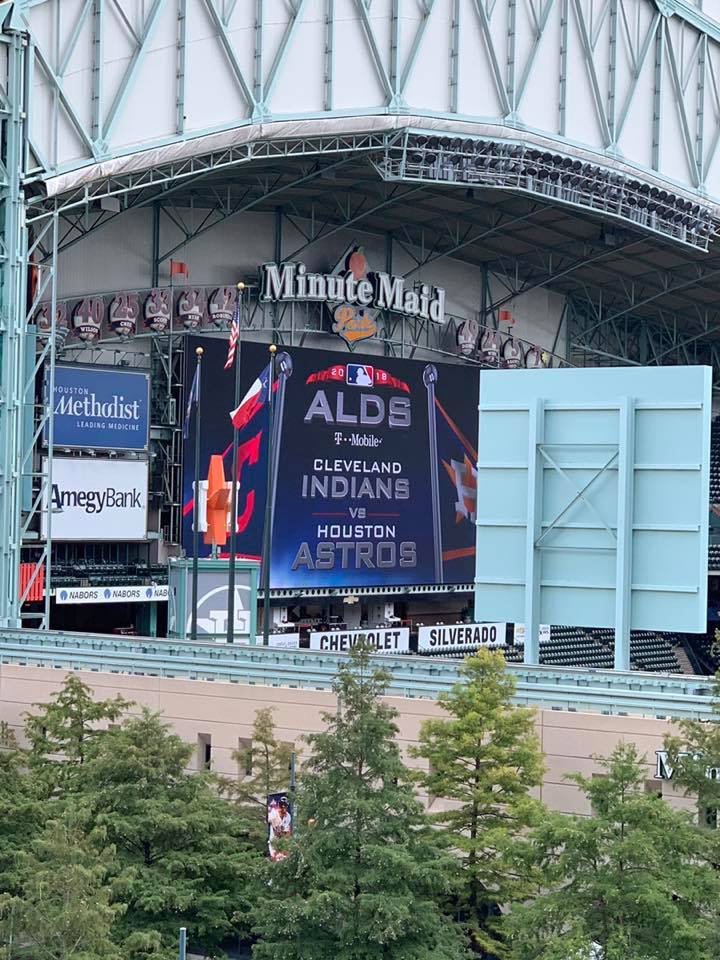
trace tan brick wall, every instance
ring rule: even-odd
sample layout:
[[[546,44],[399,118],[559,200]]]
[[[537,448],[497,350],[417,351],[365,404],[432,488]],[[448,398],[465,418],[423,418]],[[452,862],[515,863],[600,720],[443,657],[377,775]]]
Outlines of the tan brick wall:
[[[274,705],[278,739],[300,744],[302,734],[322,729],[322,713],[336,710],[335,697],[330,692],[227,683],[81,672],[79,676],[95,690],[99,699],[117,694],[160,713],[184,740],[197,745],[199,733],[211,738],[214,771],[233,776],[237,771],[231,756],[240,739],[249,738],[256,709]],[[662,749],[664,736],[672,727],[667,721],[630,716],[624,717],[588,713],[542,710],[537,715],[538,732],[546,759],[547,770],[539,796],[548,806],[557,811],[590,814],[590,808],[576,786],[563,780],[564,774],[580,772],[588,776],[601,770],[594,757],[607,755],[619,741],[634,742],[647,759],[649,781],[653,778],[656,750]],[[35,702],[46,702],[63,681],[64,671],[0,664],[0,717],[21,732],[23,715]],[[400,712],[398,723],[404,753],[416,741],[422,720],[442,713],[434,700],[388,698]],[[676,804],[692,809],[693,803],[677,793],[669,782],[662,782],[662,792]]]

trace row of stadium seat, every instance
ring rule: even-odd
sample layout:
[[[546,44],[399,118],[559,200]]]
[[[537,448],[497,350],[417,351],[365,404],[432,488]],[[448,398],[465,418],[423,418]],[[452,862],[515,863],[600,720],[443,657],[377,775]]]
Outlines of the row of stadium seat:
[[[167,568],[163,566],[153,566],[141,561],[127,564],[105,561],[91,562],[79,560],[69,564],[53,565],[53,587],[121,585],[128,585],[146,582],[167,583]]]
[[[720,504],[720,417],[713,420],[711,434],[710,465],[710,504]],[[708,565],[710,570],[720,570],[720,544],[711,542],[709,546]]]
[[[577,666],[601,669],[611,669],[614,662],[614,637],[613,630],[552,626],[549,640],[540,641],[540,664],[552,666]],[[651,672],[682,673],[682,667],[673,651],[673,645],[681,642],[675,634],[663,635],[647,631],[638,631],[631,634],[630,653],[631,665],[633,669]],[[522,647],[509,646],[503,649],[507,661],[516,663],[524,660]],[[448,652],[436,653],[428,650],[427,656],[446,658],[458,658],[464,656],[464,652]]]

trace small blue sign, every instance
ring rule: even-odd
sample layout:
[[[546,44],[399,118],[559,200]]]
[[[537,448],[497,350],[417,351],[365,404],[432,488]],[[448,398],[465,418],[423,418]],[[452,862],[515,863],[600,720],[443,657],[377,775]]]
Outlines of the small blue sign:
[[[346,370],[346,380],[349,385],[364,387],[372,387],[374,384],[374,368],[370,365],[355,363],[348,363]]]
[[[149,374],[143,371],[122,370],[76,365],[55,367],[53,408],[54,418],[54,445],[58,447],[145,451],[149,441]]]

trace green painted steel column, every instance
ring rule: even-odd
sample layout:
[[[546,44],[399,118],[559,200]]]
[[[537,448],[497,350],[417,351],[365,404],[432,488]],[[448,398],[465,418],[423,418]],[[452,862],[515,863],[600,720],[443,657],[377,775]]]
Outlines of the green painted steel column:
[[[7,92],[6,112],[0,119],[3,129],[1,156],[4,178],[0,186],[0,234],[2,245],[0,252],[0,531],[0,626],[20,626],[18,587],[21,536],[23,392],[25,368],[26,330],[27,233],[24,214],[23,172],[26,153],[25,104],[25,63],[27,44],[18,7],[14,5],[4,21],[0,41],[7,46],[7,76],[4,80]]]

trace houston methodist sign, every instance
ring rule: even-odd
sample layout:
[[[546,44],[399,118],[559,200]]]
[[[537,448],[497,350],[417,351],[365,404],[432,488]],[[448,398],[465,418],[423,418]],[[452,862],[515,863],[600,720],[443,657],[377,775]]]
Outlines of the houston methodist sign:
[[[444,323],[445,290],[425,283],[407,286],[404,278],[381,272],[369,272],[348,270],[345,274],[325,274],[308,272],[304,263],[289,262],[280,264],[269,262],[260,266],[261,291],[260,300],[264,302],[280,302],[285,301],[341,303],[378,310],[389,310],[411,318],[430,320],[439,323]]]
[[[123,370],[79,365],[58,365],[55,370],[53,402],[54,442],[57,447],[145,451],[148,447],[150,415],[149,404],[149,372],[142,370]]]

